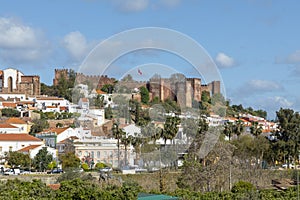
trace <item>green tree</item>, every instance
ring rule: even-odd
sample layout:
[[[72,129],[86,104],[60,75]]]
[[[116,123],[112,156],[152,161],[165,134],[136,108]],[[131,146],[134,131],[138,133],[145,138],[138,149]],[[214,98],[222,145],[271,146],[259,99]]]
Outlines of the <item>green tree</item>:
[[[141,101],[143,104],[148,104],[149,100],[149,92],[147,88],[143,86],[138,89],[140,89]]]
[[[201,94],[201,102],[203,102],[210,103],[211,99],[210,97],[210,93],[207,91],[203,91]]]
[[[259,122],[253,122],[251,127],[250,128],[250,133],[256,137],[256,138],[261,134],[263,129],[262,128],[258,123]]]
[[[34,167],[40,171],[42,171],[46,170],[49,164],[49,163],[53,161],[53,156],[48,152],[46,147],[43,147],[36,155],[33,160],[33,163],[32,163]]]
[[[108,94],[112,94],[112,93],[114,90],[114,85],[108,84],[107,84],[103,85],[103,87],[101,89],[102,91],[108,93]]]
[[[166,121],[164,125],[164,128],[162,132],[162,137],[164,140],[164,141],[165,146],[168,139],[173,140],[173,139],[177,134],[179,128],[178,126],[180,123],[180,118],[176,116],[177,117],[168,117],[167,116]]]
[[[34,135],[37,133],[38,133],[44,130],[45,129],[49,128],[49,124],[47,120],[43,119],[36,119],[31,122],[33,122],[33,126],[32,124],[29,134]]]
[[[229,142],[231,140],[233,132],[234,132],[233,129],[234,129],[233,124],[232,122],[226,122],[223,132],[223,134],[229,138]]]
[[[234,134],[236,134],[239,139],[240,135],[244,132],[244,126],[242,121],[241,120],[237,120],[233,126],[233,130]]]
[[[119,125],[118,123],[114,123],[112,128],[112,132],[115,139],[117,139],[118,156],[118,167],[120,167],[120,141],[123,136],[125,133],[121,128],[120,130]]]
[[[80,165],[80,160],[74,153],[70,152],[67,153],[60,156],[60,160],[62,165],[62,167],[64,170],[70,168],[78,168]]]
[[[105,119],[112,119],[113,117],[113,113],[111,108],[110,105],[106,108],[105,109]]]
[[[9,108],[3,108],[1,111],[2,116],[9,117],[20,117],[20,112],[18,110]]]
[[[94,100],[94,105],[99,108],[103,108],[104,106],[104,97],[105,96],[101,95],[98,94]]]
[[[128,146],[130,146],[133,140],[133,137],[132,136],[128,136],[127,138],[126,134],[127,133],[123,134],[121,138],[121,142],[124,146],[125,150],[124,165],[127,166],[128,164],[128,157],[127,152],[128,154],[127,150],[128,152]]]
[[[31,160],[28,154],[24,154],[20,152],[16,151],[12,152],[11,150],[10,152],[6,152],[5,154],[6,160],[10,166],[19,166],[23,168],[28,167],[29,167]]]
[[[279,128],[275,135],[278,140],[277,142],[280,144],[282,152],[286,152],[285,154],[287,155],[288,161],[288,165],[289,165],[291,156],[296,162],[298,154],[299,153],[300,133],[300,117],[299,113],[291,109],[283,109],[281,108],[280,110],[276,112],[279,125]]]

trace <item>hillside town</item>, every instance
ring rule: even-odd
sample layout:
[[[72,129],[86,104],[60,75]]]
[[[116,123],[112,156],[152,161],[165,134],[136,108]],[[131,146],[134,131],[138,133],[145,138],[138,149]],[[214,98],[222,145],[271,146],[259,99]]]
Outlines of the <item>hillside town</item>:
[[[215,112],[211,109],[206,109],[206,113],[201,115],[196,103],[203,102],[214,96],[220,96],[220,81],[214,81],[206,85],[201,84],[201,78],[186,78],[182,75],[173,75],[177,79],[163,78],[156,74],[148,81],[142,82],[134,81],[130,75],[117,82],[114,78],[103,76],[93,76],[93,80],[89,82],[91,77],[74,73],[70,70],[55,70],[54,75],[53,86],[45,86],[38,75],[25,75],[17,69],[9,68],[0,71],[0,107],[2,116],[0,122],[0,163],[4,168],[17,167],[8,162],[7,158],[8,152],[17,152],[29,155],[30,159],[34,159],[41,150],[45,149],[52,157],[55,162],[55,167],[62,168],[61,155],[72,152],[80,161],[80,168],[84,162],[90,170],[102,163],[113,168],[138,168],[150,170],[161,166],[182,166],[182,155],[186,153],[194,137],[187,130],[183,122],[190,119],[197,120],[203,118],[209,127],[226,127],[230,124],[239,124],[244,127],[241,135],[251,135],[251,128],[255,123],[261,130],[261,134],[267,137],[271,137],[271,133],[278,129],[278,124],[263,117],[247,113],[238,113],[232,116]],[[149,157],[142,155],[139,149],[144,142],[168,148],[177,143],[176,153],[171,160],[165,159],[158,161],[154,154]],[[166,129],[166,124],[170,118],[178,118],[180,122],[176,123],[173,136],[157,133]],[[61,87],[73,78],[72,85],[66,85],[62,92],[72,90],[72,96],[65,96],[61,93],[56,96],[52,94],[51,87]],[[45,171],[50,169],[34,166],[29,166],[30,170]],[[225,134],[225,140],[230,140],[233,136]],[[168,102],[168,109],[164,102]],[[137,138],[143,140],[138,143]]]

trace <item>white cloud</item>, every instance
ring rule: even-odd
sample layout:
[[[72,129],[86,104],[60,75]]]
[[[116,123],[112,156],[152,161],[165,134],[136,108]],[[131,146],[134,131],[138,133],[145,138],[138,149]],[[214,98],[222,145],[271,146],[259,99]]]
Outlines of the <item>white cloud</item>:
[[[161,0],[161,4],[166,7],[174,7],[178,6],[181,2],[181,0]]]
[[[289,55],[286,59],[287,63],[293,63],[291,64],[296,63],[300,63],[300,50],[298,50]]]
[[[282,89],[282,86],[277,83],[273,81],[261,80],[251,80],[246,84],[248,85],[247,90],[258,91],[263,91],[263,92],[279,90]]]
[[[220,52],[221,53],[218,53],[215,59],[217,63],[218,66],[222,68],[226,68],[233,67],[235,64],[235,62],[233,58],[229,56],[224,53]]]
[[[237,99],[241,99],[252,96],[259,95],[271,92],[275,92],[284,91],[284,88],[278,83],[273,81],[263,80],[250,80],[237,89],[234,93],[233,91],[233,97]]]
[[[63,40],[63,45],[69,54],[70,54],[73,59],[78,60],[82,59],[87,54],[90,49],[89,50],[89,46],[84,35],[83,35],[78,31],[74,32],[72,32],[66,35],[65,36]]]
[[[112,0],[113,5],[119,10],[125,12],[137,12],[145,10],[149,5],[149,1],[147,0]]]
[[[149,9],[169,8],[173,8],[178,6],[182,1],[183,0],[108,0],[110,1],[107,0],[107,2],[111,3],[116,9],[122,12],[140,12]]]
[[[15,19],[9,18],[5,18],[1,17],[0,20],[0,59],[7,64],[22,64],[25,62],[34,62],[42,60],[46,55],[50,52],[49,43],[43,36],[42,32],[29,26],[25,25],[19,21]]]

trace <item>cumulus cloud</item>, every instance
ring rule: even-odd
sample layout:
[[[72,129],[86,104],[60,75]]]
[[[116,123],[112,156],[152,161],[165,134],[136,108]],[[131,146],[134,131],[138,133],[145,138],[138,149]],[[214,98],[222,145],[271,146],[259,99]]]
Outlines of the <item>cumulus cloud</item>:
[[[234,97],[239,98],[243,98],[251,96],[259,95],[270,92],[278,92],[284,90],[284,88],[278,83],[273,81],[263,80],[251,80],[247,82],[240,87],[233,93]]]
[[[148,6],[149,5],[149,1],[147,0],[113,0],[111,1],[113,5],[113,6],[117,8],[119,10],[125,12],[137,12],[145,10]]]
[[[63,45],[68,52],[73,58],[77,59],[81,59],[86,52],[88,47],[88,45],[86,39],[80,32],[76,31],[77,32],[72,32],[66,35],[65,36],[63,40]]]
[[[181,0],[161,0],[161,4],[166,7],[174,7],[178,6],[181,2]]]
[[[287,63],[292,63],[292,64],[296,63],[300,63],[300,50],[298,50],[289,55],[286,59]]]
[[[262,92],[274,91],[282,89],[282,86],[277,83],[273,81],[263,80],[251,80],[247,83],[248,87],[247,88],[254,91],[264,91]]]
[[[217,65],[221,68],[229,68],[234,66],[235,64],[235,62],[233,58],[229,56],[224,53],[220,52],[221,53],[218,53],[215,59],[217,63]]]
[[[183,0],[109,0],[111,1],[106,1],[108,2],[115,8],[119,11],[124,12],[139,12],[143,11],[147,9],[168,8],[173,8],[178,6],[182,1]]]
[[[34,62],[42,60],[49,52],[49,43],[43,36],[42,32],[29,26],[24,24],[16,19],[0,17],[0,22],[0,59],[8,64],[18,64],[26,62]]]

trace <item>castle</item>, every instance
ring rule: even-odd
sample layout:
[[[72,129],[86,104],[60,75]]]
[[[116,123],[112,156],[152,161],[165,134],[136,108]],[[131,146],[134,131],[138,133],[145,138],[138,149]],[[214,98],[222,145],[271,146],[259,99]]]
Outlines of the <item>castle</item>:
[[[187,78],[181,74],[174,74],[169,78],[162,78],[158,75],[154,75],[149,81],[147,85],[150,95],[150,100],[157,96],[160,101],[164,101],[168,99],[176,101],[179,105],[187,107],[192,107],[193,100],[197,101],[201,101],[202,91],[206,91],[210,93],[210,95],[219,94],[220,92],[220,81],[213,81],[207,85],[201,83],[201,78]]]
[[[92,88],[102,88],[104,84],[109,84],[113,85],[114,84],[116,80],[113,78],[109,78],[105,75],[106,76],[100,75],[85,75],[82,73],[77,73],[77,72],[74,74],[76,78],[75,80],[76,84],[80,84],[78,83],[85,84],[91,84]],[[63,78],[68,81],[71,70],[65,69],[55,69],[55,73],[53,81],[53,85],[55,86],[58,85],[60,78]]]
[[[4,70],[0,70],[0,94],[15,94],[36,95],[40,95],[40,77],[36,75],[25,76],[23,73],[15,69],[9,68]]]
[[[156,74],[148,81],[122,80],[117,83],[118,86],[126,87],[129,91],[133,91],[135,88],[139,88],[144,85],[149,91],[150,99],[151,100],[157,97],[160,101],[164,101],[168,99],[176,101],[179,105],[187,107],[192,107],[193,100],[194,101],[200,102],[203,91],[207,91],[212,95],[220,93],[220,81],[213,81],[208,84],[202,84],[201,79],[199,78],[187,78],[182,74],[174,74],[169,78],[162,78],[160,75]],[[101,75],[85,75],[81,73],[75,73],[76,79],[76,84],[82,83],[83,84],[92,84],[88,86],[91,86],[96,89],[101,89],[103,85],[108,84],[115,85],[116,79]],[[53,85],[58,85],[59,79],[63,77],[64,79],[68,80],[70,74],[70,70],[66,69],[55,69],[55,76],[53,80]],[[140,100],[140,97],[137,95],[133,95],[133,98]]]

